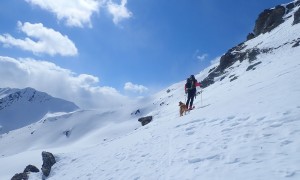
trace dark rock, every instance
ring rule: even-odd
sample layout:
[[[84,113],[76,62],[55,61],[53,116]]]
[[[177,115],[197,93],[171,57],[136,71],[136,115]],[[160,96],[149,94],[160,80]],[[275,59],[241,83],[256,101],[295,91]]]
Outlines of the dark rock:
[[[67,137],[70,137],[71,133],[71,130],[67,130],[62,133]]]
[[[293,25],[298,24],[300,21],[300,8],[295,12],[294,17]],[[300,1],[299,0],[299,2],[300,2]]]
[[[215,71],[216,67],[212,67],[214,68],[210,69],[208,73],[211,73],[214,69]]]
[[[234,76],[231,80],[230,78],[230,82],[235,80],[239,77],[238,76]]]
[[[151,122],[153,117],[151,116],[147,116],[145,117],[139,118],[138,121],[141,122],[142,126],[143,126]]]
[[[256,56],[260,54],[260,49],[256,48],[252,49],[251,49],[248,51],[247,52],[249,60],[249,62],[251,62],[257,59]]]
[[[273,9],[267,9],[265,10],[261,13],[256,21],[254,31],[253,31],[255,36],[257,36],[263,33],[269,32],[275,28],[283,22],[283,17],[285,14],[285,7],[278,5],[280,6],[277,6]]]
[[[221,81],[224,79],[225,79],[226,76],[224,76],[220,78],[220,82]]]
[[[11,179],[12,180],[28,180],[29,177],[28,177],[27,173],[17,173],[19,174],[15,174]]]
[[[288,11],[287,13],[295,7],[295,5],[292,1],[292,3],[289,3],[286,7]]]
[[[41,169],[43,173],[44,176],[48,177],[50,173],[51,169],[51,168],[56,162],[55,158],[52,153],[43,151],[42,154],[43,164]]]
[[[247,41],[253,39],[255,37],[254,33],[249,33],[247,36]]]
[[[169,89],[165,92],[170,93],[172,91]]]
[[[254,67],[258,65],[261,64],[261,62],[257,62],[257,63],[250,65],[246,70],[246,71],[253,70],[256,68]]]
[[[32,172],[36,173],[39,172],[39,169],[36,167],[32,165],[28,165],[28,167],[27,165],[23,172],[24,173]]]
[[[295,43],[292,47],[296,47],[300,45],[300,39],[299,41]]]

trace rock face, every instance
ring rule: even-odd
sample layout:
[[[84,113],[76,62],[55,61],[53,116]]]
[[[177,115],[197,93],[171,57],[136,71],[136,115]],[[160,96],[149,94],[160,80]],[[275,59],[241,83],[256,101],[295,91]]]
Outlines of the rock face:
[[[142,126],[143,126],[151,122],[153,117],[151,116],[147,116],[145,117],[139,118],[138,121],[141,122]]]
[[[215,68],[210,71],[208,76],[202,81],[199,83],[203,85],[201,86],[204,88],[214,83],[214,79],[217,77],[219,77],[226,73],[226,69],[227,69],[231,66],[236,62],[238,61],[241,62],[247,59],[251,64],[251,62],[256,60],[257,59],[256,56],[263,52],[265,52],[269,51],[265,49],[261,50],[256,48],[252,49],[248,49],[244,51],[241,51],[245,49],[245,45],[242,43],[237,46],[231,49],[220,58],[220,64]]]
[[[264,33],[269,32],[275,28],[280,24],[283,22],[283,17],[285,14],[285,7],[281,6],[276,6],[275,9],[267,9],[265,10],[261,13],[256,21],[254,31],[255,36],[257,36],[260,34]]]
[[[52,153],[43,151],[42,154],[43,164],[41,169],[43,173],[44,176],[48,177],[50,173],[51,169],[51,168],[56,162],[55,158]]]
[[[201,81],[202,87],[204,88],[212,84],[217,80],[221,81],[226,77],[228,73],[231,69],[233,64],[237,62],[241,62],[248,59],[250,65],[246,71],[255,70],[256,66],[262,62],[254,62],[257,60],[257,56],[261,54],[268,53],[279,48],[284,45],[288,44],[292,44],[292,47],[298,47],[300,44],[300,39],[296,39],[286,43],[277,47],[268,48],[264,49],[260,49],[256,47],[252,48],[246,48],[246,43],[242,43],[228,50],[220,59],[220,63],[216,66],[210,70],[208,76]],[[277,27],[287,19],[294,16],[293,24],[296,24],[300,22],[300,0],[292,2],[286,5],[280,5],[273,8],[264,10],[258,17],[256,21],[253,33],[249,33],[247,36],[247,41],[255,38],[260,35],[271,31]],[[289,16],[285,16],[289,13]],[[234,77],[231,81],[235,79]]]

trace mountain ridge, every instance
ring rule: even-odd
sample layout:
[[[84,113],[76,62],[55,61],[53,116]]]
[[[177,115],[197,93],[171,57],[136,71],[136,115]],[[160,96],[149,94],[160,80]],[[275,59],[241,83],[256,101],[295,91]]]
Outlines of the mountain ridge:
[[[78,106],[71,102],[57,98],[55,98],[43,92],[40,92],[32,88],[28,87],[23,89],[11,88],[0,88],[0,124],[2,127],[1,133],[5,133],[11,130],[22,127],[26,125],[30,124],[39,120],[46,114],[49,112],[59,112],[63,111],[68,112],[73,111],[79,108]]]

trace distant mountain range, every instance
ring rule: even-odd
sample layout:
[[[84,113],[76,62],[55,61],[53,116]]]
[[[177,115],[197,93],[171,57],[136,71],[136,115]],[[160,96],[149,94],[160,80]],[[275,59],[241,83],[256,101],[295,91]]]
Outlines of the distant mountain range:
[[[37,91],[37,90],[27,87],[29,88],[22,89],[4,88],[0,88],[0,134],[7,133],[8,131],[16,129],[33,123],[39,120],[48,113],[59,112],[70,112],[75,110],[79,108],[78,106],[71,102],[61,99],[52,97],[46,93]]]

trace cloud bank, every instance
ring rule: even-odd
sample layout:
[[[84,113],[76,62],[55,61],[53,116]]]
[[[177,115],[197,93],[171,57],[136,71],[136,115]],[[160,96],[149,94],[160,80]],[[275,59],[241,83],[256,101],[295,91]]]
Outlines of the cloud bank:
[[[15,59],[13,58],[0,56],[0,75],[1,79],[0,83],[0,87],[23,88],[28,87],[32,87],[40,91],[46,92],[53,96],[65,99],[74,102],[79,106],[86,109],[95,108],[109,108],[119,106],[128,101],[127,97],[123,96],[115,89],[111,87],[98,86],[99,80],[97,77],[86,74],[77,74],[67,69],[62,68],[50,62],[31,59]]]
[[[130,18],[133,14],[126,8],[127,0],[121,0],[121,4],[116,3],[111,0],[26,0],[27,3],[40,7],[40,8],[55,14],[55,15],[59,21],[64,21],[67,26],[76,27],[83,27],[85,26],[92,27],[91,18],[93,14],[98,14],[101,8],[106,9],[113,17],[113,21],[116,25],[122,20]]]
[[[132,91],[130,92],[140,93],[140,94],[148,91],[148,88],[142,85],[132,84],[134,83],[128,82],[126,84],[125,82],[124,89],[127,91]]]
[[[61,33],[49,28],[44,27],[43,24],[39,23],[33,24],[26,22],[23,24],[20,22],[18,22],[18,29],[22,32],[29,36],[24,39],[18,39],[13,37],[9,34],[0,35],[0,42],[6,47],[10,47],[12,46],[20,48],[26,51],[30,51],[36,54],[48,54],[53,56],[58,54],[62,56],[74,56],[78,54],[78,51],[75,45],[66,35],[62,35]]]

